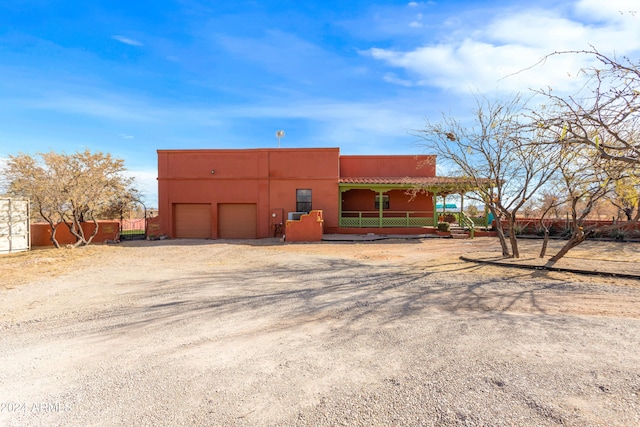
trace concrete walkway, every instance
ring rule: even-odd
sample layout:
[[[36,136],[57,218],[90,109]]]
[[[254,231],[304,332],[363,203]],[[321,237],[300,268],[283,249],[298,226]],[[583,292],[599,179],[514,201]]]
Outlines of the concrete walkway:
[[[375,241],[397,239],[411,240],[412,239],[418,239],[441,238],[441,237],[434,234],[427,234],[409,235],[397,234],[383,235],[370,233],[368,234],[324,234],[322,240],[322,241],[337,242],[350,242]]]

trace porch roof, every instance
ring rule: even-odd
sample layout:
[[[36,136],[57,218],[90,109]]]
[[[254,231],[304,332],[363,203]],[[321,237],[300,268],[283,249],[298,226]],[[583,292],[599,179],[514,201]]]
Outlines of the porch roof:
[[[339,177],[339,183],[342,184],[390,185],[417,186],[429,186],[448,185],[475,186],[476,182],[472,179],[455,177],[437,177]],[[482,180],[481,184],[490,184],[491,180]]]

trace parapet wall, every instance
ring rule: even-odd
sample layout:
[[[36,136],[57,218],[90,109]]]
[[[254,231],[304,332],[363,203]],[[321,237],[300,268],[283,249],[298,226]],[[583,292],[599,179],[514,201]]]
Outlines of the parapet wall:
[[[289,242],[312,242],[321,241],[323,236],[324,226],[323,214],[321,210],[313,210],[308,214],[302,215],[299,220],[287,220],[285,228],[285,240]]]

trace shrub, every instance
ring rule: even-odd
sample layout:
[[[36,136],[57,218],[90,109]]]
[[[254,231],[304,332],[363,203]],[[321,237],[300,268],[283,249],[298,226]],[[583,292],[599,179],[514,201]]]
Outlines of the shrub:
[[[570,238],[573,233],[573,228],[569,227],[567,227],[563,229],[560,234],[561,237],[566,239]]]
[[[514,226],[514,232],[516,236],[523,235],[526,229],[526,225],[524,225],[516,223]]]
[[[545,229],[543,226],[537,225],[534,230],[534,234],[538,236],[544,236],[545,234]]]
[[[612,230],[610,233],[610,237],[618,241],[624,241],[626,238],[626,232],[625,230],[617,229],[616,230]]]
[[[450,223],[446,222],[439,222],[437,226],[438,230],[438,231],[445,232],[449,232],[450,230]]]

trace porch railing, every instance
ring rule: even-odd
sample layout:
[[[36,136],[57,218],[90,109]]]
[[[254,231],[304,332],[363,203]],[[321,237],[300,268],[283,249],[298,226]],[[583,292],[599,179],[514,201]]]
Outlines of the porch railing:
[[[458,215],[458,220],[461,227],[468,229],[470,238],[474,239],[475,230],[475,226],[474,221],[461,211]]]
[[[474,218],[470,218],[473,222],[476,227],[485,227],[489,226],[487,218],[483,217],[472,217]]]
[[[432,227],[434,226],[433,212],[425,211],[384,211],[382,217],[379,216],[379,211],[343,211],[340,220],[340,227],[346,227],[369,228],[394,227],[423,227],[427,226]]]
[[[491,224],[487,224],[487,217],[470,217],[465,214],[461,212],[447,212],[445,213],[439,212],[438,215],[439,220],[456,223],[460,225],[460,226],[469,227],[473,224],[474,228],[485,228]],[[448,217],[453,217],[453,220],[447,221]]]

